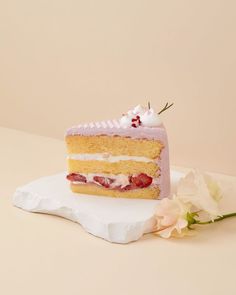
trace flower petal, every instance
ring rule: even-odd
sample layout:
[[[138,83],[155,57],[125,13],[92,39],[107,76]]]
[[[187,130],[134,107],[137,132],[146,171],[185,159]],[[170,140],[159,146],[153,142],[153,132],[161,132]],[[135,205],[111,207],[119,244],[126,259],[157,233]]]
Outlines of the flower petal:
[[[197,210],[202,210],[208,213],[212,219],[219,215],[219,210],[218,203],[213,196],[213,195],[218,197],[219,193],[219,189],[218,188],[213,181],[196,170],[189,172],[183,179],[181,179],[177,187],[177,196],[182,202],[191,204],[197,208]]]

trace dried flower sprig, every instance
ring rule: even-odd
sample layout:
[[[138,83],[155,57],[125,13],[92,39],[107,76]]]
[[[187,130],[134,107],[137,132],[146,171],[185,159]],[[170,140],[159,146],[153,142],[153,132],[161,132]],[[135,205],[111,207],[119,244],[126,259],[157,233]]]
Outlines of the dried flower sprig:
[[[161,111],[158,112],[158,116],[159,115],[163,112],[170,108],[172,106],[173,106],[174,103],[172,103],[169,105],[168,101],[162,110],[161,108]]]

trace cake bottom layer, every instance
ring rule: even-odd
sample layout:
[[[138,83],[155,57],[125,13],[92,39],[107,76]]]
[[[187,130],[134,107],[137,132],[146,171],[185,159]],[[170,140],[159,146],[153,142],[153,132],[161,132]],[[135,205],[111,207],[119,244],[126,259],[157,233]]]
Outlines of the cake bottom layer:
[[[97,185],[91,184],[75,184],[71,183],[71,190],[76,193],[95,195],[105,196],[119,198],[129,198],[150,199],[158,199],[159,197],[160,192],[158,187],[152,187],[136,189],[127,191],[123,191],[101,187]]]

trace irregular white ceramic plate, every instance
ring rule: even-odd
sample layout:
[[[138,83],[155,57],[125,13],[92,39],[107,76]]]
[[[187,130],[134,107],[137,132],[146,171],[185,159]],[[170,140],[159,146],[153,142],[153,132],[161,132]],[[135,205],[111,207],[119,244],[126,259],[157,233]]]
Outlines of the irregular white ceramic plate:
[[[72,193],[66,180],[66,173],[58,174],[38,179],[24,186],[18,188],[14,194],[13,201],[14,205],[27,211],[51,214],[60,216],[79,223],[87,232],[111,242],[120,243],[126,243],[137,240],[144,234],[152,231],[155,221],[153,216],[159,200],[147,200],[100,197]],[[171,189],[173,193],[177,183],[183,174],[176,171],[171,171]]]

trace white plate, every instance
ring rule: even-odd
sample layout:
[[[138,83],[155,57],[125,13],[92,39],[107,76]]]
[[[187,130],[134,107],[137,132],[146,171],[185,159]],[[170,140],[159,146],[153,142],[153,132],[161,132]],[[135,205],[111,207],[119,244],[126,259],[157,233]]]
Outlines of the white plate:
[[[66,180],[66,172],[41,178],[17,189],[13,197],[13,203],[14,205],[27,211],[45,213],[60,216],[76,222],[80,223],[87,232],[111,242],[120,243],[126,243],[137,240],[144,234],[152,231],[154,223],[153,215],[158,204],[159,200],[148,200],[115,198],[90,196],[86,195],[72,193]],[[171,189],[173,193],[177,183],[183,174],[176,171],[171,171]]]

